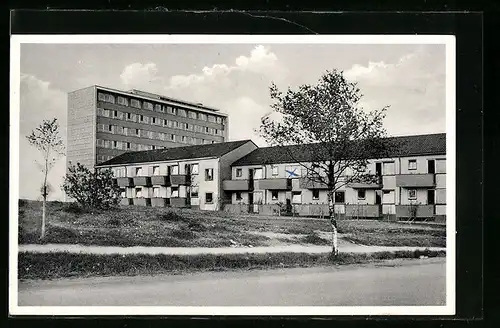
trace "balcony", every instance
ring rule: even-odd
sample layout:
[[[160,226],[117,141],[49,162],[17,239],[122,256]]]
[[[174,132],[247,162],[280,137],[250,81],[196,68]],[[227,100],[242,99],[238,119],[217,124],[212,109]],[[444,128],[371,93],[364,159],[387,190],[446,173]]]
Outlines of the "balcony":
[[[116,178],[116,184],[120,187],[130,187],[134,186],[133,180],[132,178],[122,177],[118,177],[120,178]]]
[[[170,185],[170,181],[169,176],[166,176],[156,175],[151,177],[151,184],[153,185],[168,186]]]
[[[380,176],[378,177],[374,177],[373,181],[366,181],[352,182],[347,185],[349,187],[355,189],[381,189],[382,187],[382,177]]]
[[[250,185],[249,180],[224,180],[223,183],[223,190],[228,191],[246,191],[250,190]]]
[[[150,206],[151,204],[151,199],[147,198],[134,198],[133,201],[133,205],[140,206]]]
[[[356,204],[355,204],[346,204],[345,207],[345,216],[348,217],[358,217],[373,218],[377,218],[381,216],[381,206],[379,205]]]
[[[173,185],[190,185],[191,180],[190,175],[170,175],[170,184]]]
[[[166,207],[167,203],[166,198],[151,198],[151,203],[152,207]]]
[[[314,178],[303,177],[305,178],[299,178],[299,187],[302,189],[328,189],[327,183],[315,181]]]
[[[402,175],[396,175],[396,186],[399,187],[435,187],[435,181],[434,174],[404,174]]]
[[[435,206],[433,205],[396,205],[396,216],[399,217],[409,218],[414,216],[420,218],[427,218],[434,217],[435,213],[434,210]],[[413,208],[415,212],[413,214],[412,212]]]
[[[151,179],[150,177],[140,176],[139,177],[135,177],[133,178],[133,182],[135,186],[151,186]]]
[[[254,183],[255,189],[260,190],[292,190],[292,181],[291,179],[281,178],[277,178],[273,179],[262,179],[254,180]]]
[[[175,198],[170,198],[170,206],[173,207],[179,207],[177,208],[183,207],[187,207],[188,203],[187,202],[187,198],[183,197],[173,197]]]

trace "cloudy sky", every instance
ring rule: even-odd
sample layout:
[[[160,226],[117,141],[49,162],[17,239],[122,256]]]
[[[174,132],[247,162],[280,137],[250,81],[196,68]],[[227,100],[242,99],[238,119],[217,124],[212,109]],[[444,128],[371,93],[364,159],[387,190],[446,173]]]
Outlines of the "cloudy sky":
[[[115,44],[22,44],[20,60],[21,81],[20,98],[20,198],[37,199],[39,187],[34,181],[43,181],[35,162],[40,159],[37,152],[27,143],[25,136],[43,120],[55,117],[59,119],[65,140],[67,92],[95,84],[125,90],[135,88],[213,106],[230,115],[229,136],[231,140],[252,138],[258,145],[266,145],[252,131],[258,127],[261,117],[270,111],[269,86],[272,80],[282,89],[306,83],[314,83],[326,69],[339,69],[344,71],[347,78],[358,83],[364,96],[362,102],[365,109],[376,109],[389,105],[385,125],[389,135],[402,135],[445,132],[445,45],[435,45],[273,44]],[[62,199],[60,188],[65,170],[65,158],[61,158],[51,172],[49,180],[54,190],[51,199]]]

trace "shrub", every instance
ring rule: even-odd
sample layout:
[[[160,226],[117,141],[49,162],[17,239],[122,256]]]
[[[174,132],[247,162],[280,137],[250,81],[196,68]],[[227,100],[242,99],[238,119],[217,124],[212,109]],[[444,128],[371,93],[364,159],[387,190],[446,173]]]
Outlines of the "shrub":
[[[67,195],[73,198],[84,208],[97,209],[105,209],[117,206],[121,197],[120,195],[121,191],[119,187],[113,183],[113,172],[109,169],[97,169],[92,171],[79,163],[75,166],[70,166],[68,170],[69,171],[64,180],[63,188]]]
[[[302,242],[310,244],[319,245],[329,245],[330,243],[330,242],[322,238],[315,233],[313,232],[314,233],[310,233],[300,239]]]
[[[25,199],[19,199],[18,201],[18,205],[20,209],[27,206],[28,205],[28,201]]]
[[[162,221],[173,222],[186,221],[190,221],[190,220],[172,211],[168,211],[168,212],[163,213],[156,216],[158,220]]]

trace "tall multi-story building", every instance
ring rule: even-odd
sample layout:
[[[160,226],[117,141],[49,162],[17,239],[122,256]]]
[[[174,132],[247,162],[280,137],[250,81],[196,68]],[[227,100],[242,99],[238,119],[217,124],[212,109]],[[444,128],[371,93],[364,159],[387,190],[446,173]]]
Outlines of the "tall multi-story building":
[[[228,116],[216,109],[208,107],[198,103],[192,103],[138,90],[123,91],[95,85],[68,93],[67,154],[67,164],[74,164],[79,163],[91,168],[98,164],[129,151],[151,150],[190,145],[212,144],[227,141],[228,135]]]

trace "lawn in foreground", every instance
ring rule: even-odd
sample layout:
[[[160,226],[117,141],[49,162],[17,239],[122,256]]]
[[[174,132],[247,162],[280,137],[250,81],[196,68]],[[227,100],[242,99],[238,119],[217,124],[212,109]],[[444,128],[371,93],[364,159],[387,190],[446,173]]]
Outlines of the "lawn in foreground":
[[[48,233],[43,243],[57,243],[110,246],[153,246],[176,247],[225,247],[233,245],[246,246],[269,246],[293,244],[329,245],[330,241],[329,234],[331,230],[330,223],[325,219],[291,218],[271,216],[242,215],[238,216],[223,212],[202,211],[196,210],[125,206],[106,211],[86,212],[66,203],[56,202],[48,202]],[[341,220],[338,225],[341,238],[363,245],[394,246],[444,247],[446,238],[445,226],[438,225],[411,224],[370,220]],[[19,243],[39,243],[37,225],[41,216],[41,202],[29,201],[20,201],[19,216]]]

